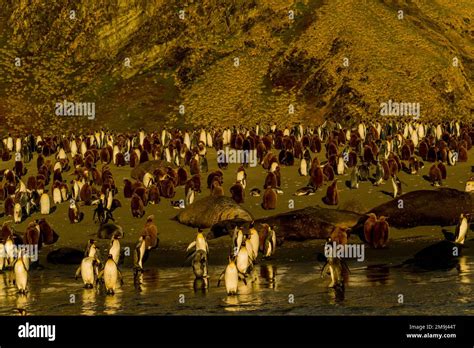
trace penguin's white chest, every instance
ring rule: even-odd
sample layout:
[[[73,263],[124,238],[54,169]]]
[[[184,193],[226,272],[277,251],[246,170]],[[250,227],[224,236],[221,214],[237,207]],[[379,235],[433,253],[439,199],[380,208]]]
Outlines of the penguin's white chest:
[[[251,236],[250,241],[252,246],[253,252],[255,257],[257,257],[259,248],[259,238],[258,233],[254,232],[256,233],[252,233]]]
[[[112,257],[115,262],[116,263],[118,264],[120,256],[120,243],[118,240],[114,240],[110,249],[109,253],[112,254]]]
[[[116,266],[115,263],[109,262],[107,262],[104,269],[104,281],[106,289],[108,289],[115,290],[117,282],[118,276],[118,271]]]
[[[233,293],[237,292],[238,280],[238,271],[236,266],[234,265],[228,265],[225,272],[225,284],[227,293]]]
[[[26,290],[27,283],[28,279],[28,273],[24,266],[23,262],[19,261],[15,263],[14,271],[15,275],[15,279],[17,287],[20,290]]]
[[[202,250],[206,252],[207,252],[206,242],[204,238],[200,237],[199,236],[196,240],[196,251],[198,250]]]
[[[94,270],[93,263],[94,258],[90,257],[89,257],[82,259],[81,266],[81,274],[84,284],[94,284],[95,278],[95,274]]]
[[[240,250],[237,256],[237,267],[238,271],[242,273],[246,273],[249,265],[249,257],[248,252],[246,248],[240,248]]]

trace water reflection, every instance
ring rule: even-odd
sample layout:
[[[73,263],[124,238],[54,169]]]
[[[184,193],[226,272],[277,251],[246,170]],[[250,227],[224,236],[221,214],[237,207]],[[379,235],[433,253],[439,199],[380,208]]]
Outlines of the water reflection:
[[[19,294],[16,299],[16,308],[17,312],[21,315],[25,314],[26,316],[26,311],[27,311],[29,306],[28,306],[30,301],[29,300],[29,295],[27,295]]]
[[[82,301],[81,314],[84,315],[95,315],[96,313],[96,299],[97,289],[87,289],[83,288],[82,295]]]
[[[195,280],[194,278],[193,286],[194,292],[197,293],[199,292],[204,294],[208,291],[209,285],[209,279],[207,278],[196,278]]]
[[[176,313],[176,294],[192,294],[192,305],[178,307],[182,315],[194,314],[198,315],[232,313],[246,314],[255,311],[271,315],[288,313],[288,294],[295,294],[299,314],[314,313],[315,307],[320,315],[372,314],[386,315],[386,309],[394,304],[387,298],[386,293],[403,294],[420,305],[416,309],[400,306],[388,314],[436,314],[441,305],[447,314],[469,314],[473,291],[473,259],[468,255],[460,258],[457,269],[425,271],[414,268],[392,267],[385,264],[362,266],[353,264],[349,278],[345,275],[345,292],[340,288],[328,288],[329,279],[320,279],[320,269],[312,262],[299,262],[285,264],[268,261],[257,264],[247,279],[247,285],[240,281],[237,296],[227,296],[224,284],[217,288],[216,284],[223,267],[219,265],[210,269],[208,290],[202,280],[196,281],[191,269],[173,268],[150,268],[134,280],[132,269],[123,269],[125,287],[119,288],[114,296],[106,296],[103,288],[88,290],[71,278],[71,269],[67,267],[31,272],[28,297],[20,297],[16,288],[10,281],[11,272],[0,273],[0,315],[18,315],[16,308],[26,309],[29,314],[42,315],[155,314]],[[77,293],[78,306],[70,306],[64,293]]]
[[[339,304],[343,302],[344,302],[345,296],[345,288],[341,287],[336,287],[332,288],[328,288],[329,301],[329,304]]]
[[[457,269],[459,273],[459,278],[461,283],[470,284],[471,280],[469,276],[471,272],[470,266],[468,262],[468,260],[466,256],[464,256],[459,258],[459,262],[457,266]]]
[[[277,271],[277,267],[272,265],[273,264],[262,264],[260,267],[260,276],[265,279],[267,283],[266,282],[267,288],[268,288],[276,290],[276,286],[277,284],[276,279]]]
[[[114,295],[106,295],[105,298],[104,304],[105,308],[104,309],[104,313],[110,315],[117,314],[118,312],[121,308],[122,294],[122,290],[117,290]]]
[[[373,285],[386,285],[389,283],[390,277],[390,268],[386,265],[370,265],[366,267],[366,277],[369,282]]]

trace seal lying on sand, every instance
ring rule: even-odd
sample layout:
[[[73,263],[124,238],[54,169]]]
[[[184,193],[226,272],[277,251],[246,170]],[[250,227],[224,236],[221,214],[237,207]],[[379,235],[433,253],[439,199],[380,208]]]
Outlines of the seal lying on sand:
[[[164,162],[160,160],[150,160],[152,161],[147,161],[140,164],[131,170],[131,177],[134,179],[139,180],[141,181],[146,172],[151,173],[153,173],[156,169],[161,168],[166,165],[165,164],[165,162]],[[166,164],[167,166],[171,166],[172,168],[173,164],[167,163]]]
[[[123,230],[122,227],[114,223],[106,223],[100,225],[97,234],[97,238],[102,239],[110,239],[115,235],[119,237],[119,238],[123,238],[124,236]]]
[[[224,196],[208,196],[196,201],[182,210],[180,212],[174,219],[183,224],[193,227],[206,228],[210,227],[219,221],[235,219],[241,219],[247,221],[253,220],[252,215],[246,210],[234,201],[232,198]]]
[[[260,234],[264,224],[267,224],[274,229],[277,237],[277,244],[281,244],[284,240],[303,241],[309,239],[324,239],[328,238],[336,226],[345,228],[349,228],[353,226],[361,219],[361,215],[350,211],[326,208],[314,206],[275,215],[255,220],[255,227]],[[241,226],[248,229],[249,222],[242,219],[232,219],[234,220],[222,221],[212,226],[211,231],[207,238],[216,238],[231,233],[235,226]]]
[[[419,226],[435,225],[444,226],[449,226],[456,225],[459,219],[460,213],[474,213],[474,195],[454,189],[448,188],[443,188],[435,190],[421,190],[409,192],[390,201],[374,208],[366,214],[373,213],[377,216],[383,216],[387,217],[389,225],[398,228],[409,228]],[[361,219],[357,225],[353,230],[354,233],[362,233],[364,221],[369,217],[365,215]]]

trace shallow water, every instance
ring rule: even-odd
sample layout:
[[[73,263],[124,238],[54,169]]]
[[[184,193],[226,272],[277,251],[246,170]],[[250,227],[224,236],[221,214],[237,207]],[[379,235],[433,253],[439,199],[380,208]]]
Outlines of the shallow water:
[[[7,281],[11,276],[10,272],[0,273],[0,315],[18,315],[14,308],[25,308],[29,315],[221,315],[229,314],[290,315],[474,315],[474,272],[474,257],[463,255],[458,266],[450,270],[424,271],[408,268],[402,268],[385,265],[366,265],[356,262],[348,263],[352,273],[347,275],[345,291],[338,291],[328,288],[329,278],[321,279],[320,274],[322,263],[298,262],[279,263],[268,261],[257,264],[253,273],[254,281],[239,287],[239,295],[227,297],[223,285],[216,287],[217,280],[225,265],[210,265],[211,282],[208,291],[193,291],[193,271],[187,267],[174,267],[148,268],[143,275],[142,285],[135,285],[131,268],[123,268],[124,285],[112,296],[106,296],[103,289],[84,290],[81,280],[74,281],[75,266],[60,266],[30,272],[30,290],[27,296],[19,296],[15,287]],[[399,295],[403,295],[403,304],[399,303]]]

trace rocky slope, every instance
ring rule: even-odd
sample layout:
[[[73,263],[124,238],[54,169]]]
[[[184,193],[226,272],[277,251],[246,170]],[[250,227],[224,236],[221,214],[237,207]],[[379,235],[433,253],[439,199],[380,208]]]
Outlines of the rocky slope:
[[[105,1],[35,0],[6,1],[0,10],[0,119],[4,131],[84,128],[103,126],[124,130],[140,127],[151,128],[163,124],[179,126],[247,124],[262,121],[318,123],[325,117],[351,121],[361,118],[380,117],[380,104],[389,100],[420,103],[422,118],[473,118],[472,88],[474,61],[474,7],[471,0],[450,1],[392,0],[350,1],[340,0],[226,0],[177,1],[155,0]],[[65,100],[95,103],[96,120],[63,118],[54,114],[55,103]]]

